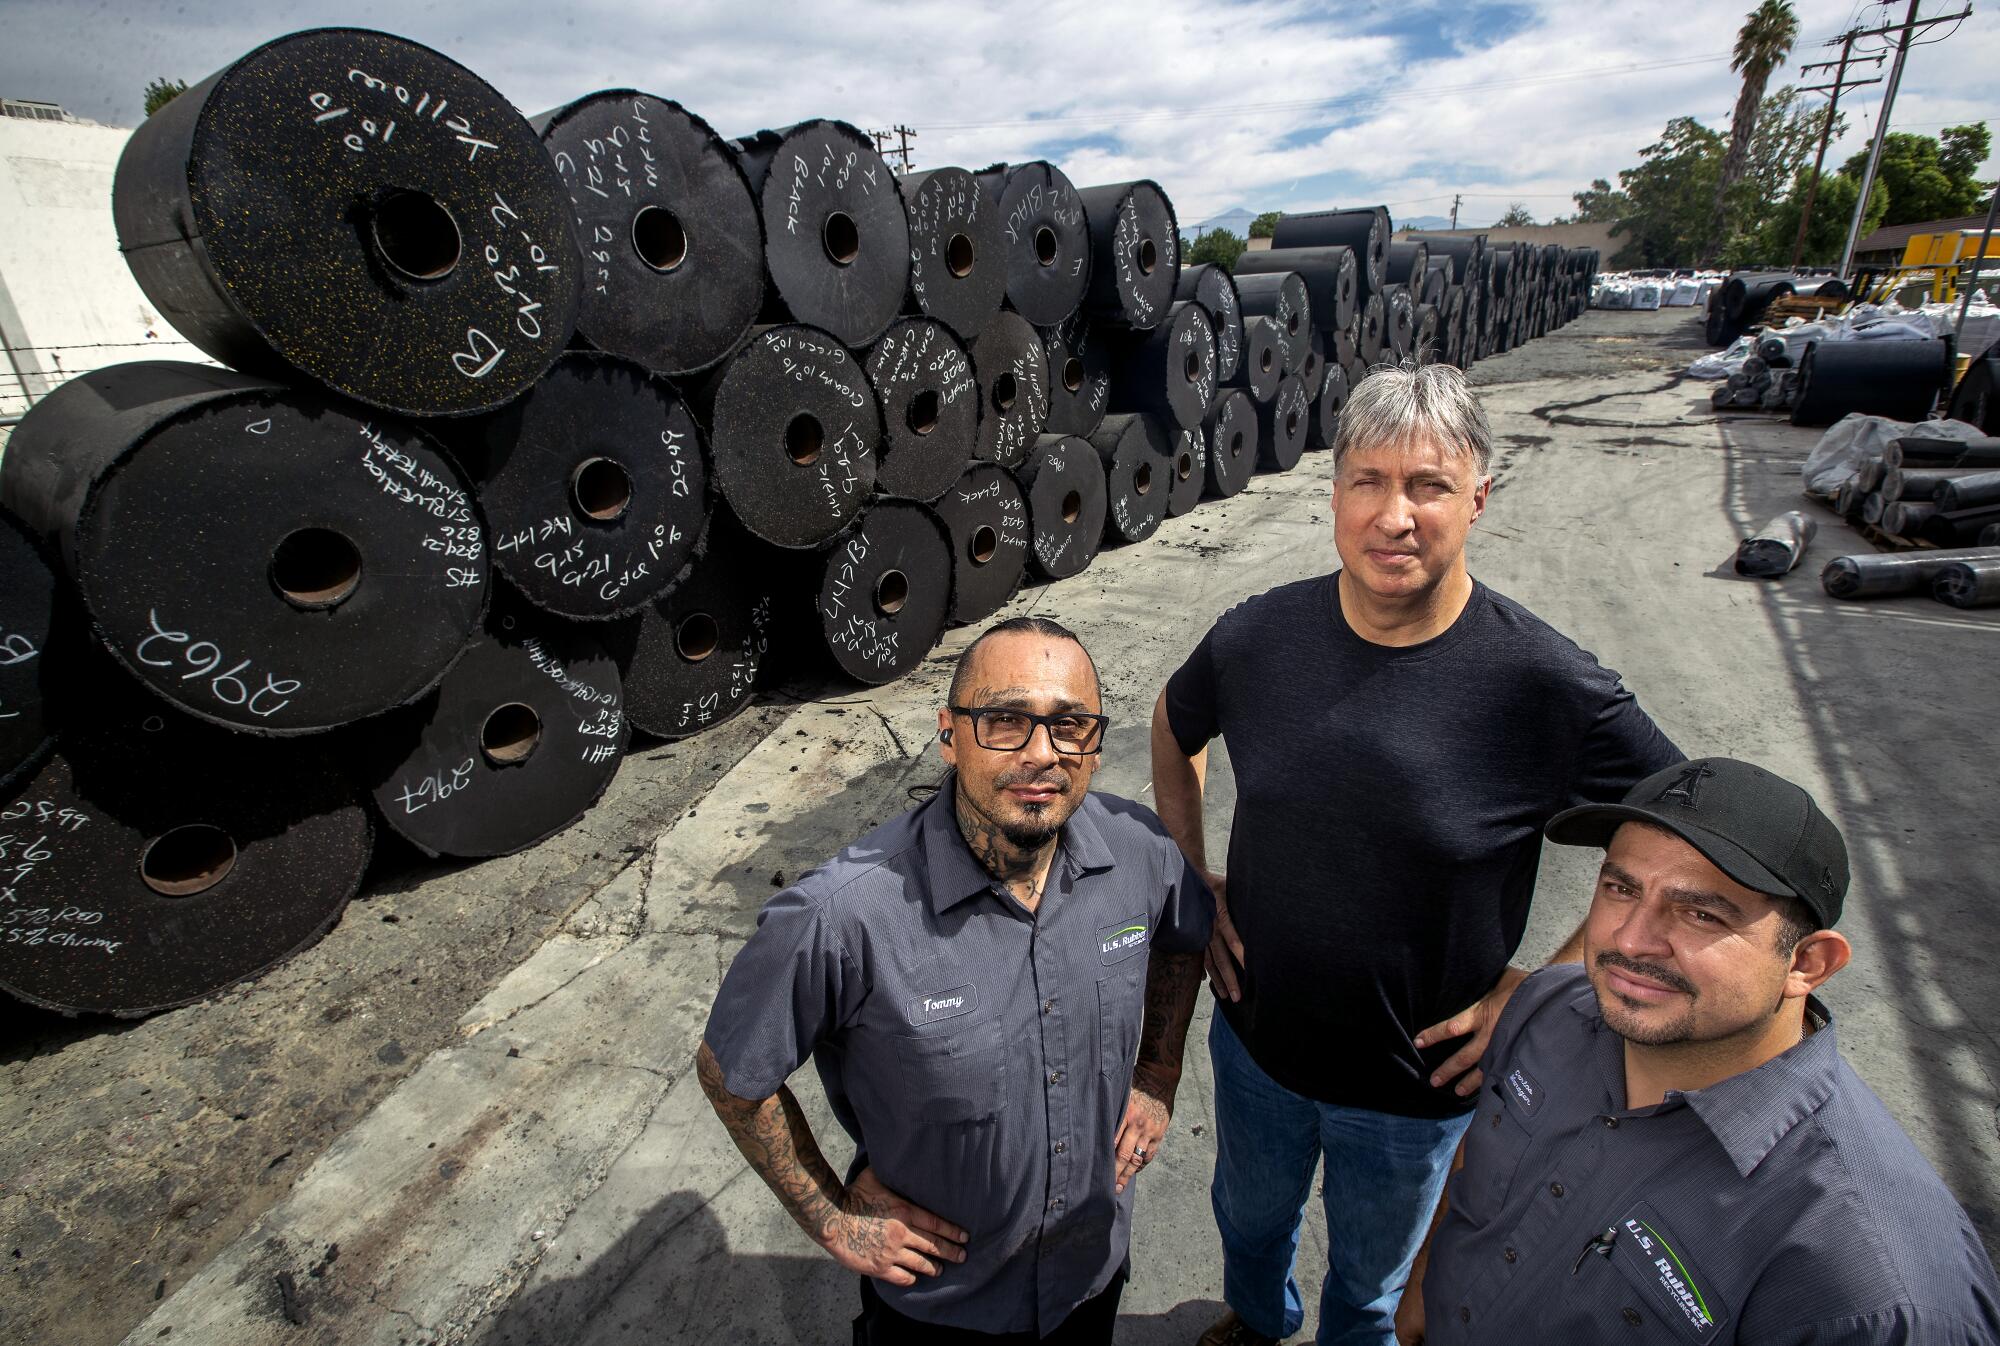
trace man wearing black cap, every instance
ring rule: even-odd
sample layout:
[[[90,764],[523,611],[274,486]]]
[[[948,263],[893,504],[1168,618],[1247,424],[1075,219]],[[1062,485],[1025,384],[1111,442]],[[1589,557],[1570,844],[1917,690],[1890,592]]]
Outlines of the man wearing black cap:
[[[1549,840],[1607,849],[1583,933],[1583,963],[1551,966],[1523,981],[1501,1017],[1482,1064],[1488,1084],[1396,1317],[1401,1343],[1545,1342],[1831,1343],[2000,1343],[2000,1285],[1972,1224],[1884,1107],[1837,1053],[1832,1019],[1812,993],[1848,963],[1850,944],[1834,930],[1850,875],[1842,836],[1805,791],[1750,764],[1712,757],[1667,769],[1638,784],[1619,804],[1576,807],[1551,819]]]

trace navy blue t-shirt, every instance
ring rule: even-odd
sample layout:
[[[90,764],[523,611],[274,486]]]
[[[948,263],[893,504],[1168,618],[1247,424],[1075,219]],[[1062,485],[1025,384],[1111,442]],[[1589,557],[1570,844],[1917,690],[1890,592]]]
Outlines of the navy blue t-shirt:
[[[1609,669],[1524,608],[1477,583],[1462,614],[1444,633],[1417,645],[1392,648],[1367,641],[1346,624],[1334,574],[1278,587],[1228,610],[1166,686],[1168,721],[1182,750],[1192,755],[1219,734],[1225,741],[1238,789],[1227,860],[1227,907],[1245,946],[1244,999],[1221,1010],[1262,1069],[1289,1090],[1319,1101],[1409,1116],[1455,1116],[1473,1105],[1427,1080],[1456,1044],[1417,1051],[1413,1035],[1469,1005],[1493,986],[1524,933],[1540,856],[1541,828],[1554,813],[1577,803],[1615,801],[1643,777],[1684,759]]]

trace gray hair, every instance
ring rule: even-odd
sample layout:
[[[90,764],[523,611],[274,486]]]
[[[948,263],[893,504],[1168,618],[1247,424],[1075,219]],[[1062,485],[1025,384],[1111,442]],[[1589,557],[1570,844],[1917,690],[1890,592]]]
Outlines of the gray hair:
[[[1487,475],[1493,440],[1488,419],[1462,371],[1445,364],[1421,365],[1407,360],[1399,365],[1376,365],[1354,389],[1341,413],[1333,447],[1336,474],[1351,448],[1401,447],[1425,440],[1438,442],[1448,454],[1470,454],[1480,476]]]

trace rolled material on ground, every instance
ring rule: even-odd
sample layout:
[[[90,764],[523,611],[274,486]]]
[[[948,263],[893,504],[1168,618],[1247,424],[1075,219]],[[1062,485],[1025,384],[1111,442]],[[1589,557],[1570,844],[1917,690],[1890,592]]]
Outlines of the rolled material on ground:
[[[1306,397],[1302,382],[1296,375],[1287,375],[1281,382],[1278,394],[1271,402],[1257,405],[1259,466],[1270,471],[1288,471],[1297,464],[1306,447],[1312,412],[1310,400]]]
[[[1789,353],[1789,346],[1782,336],[1765,336],[1757,342],[1755,354],[1771,368],[1789,368],[1793,363]]]
[[[1006,295],[1013,308],[1031,324],[1043,327],[1059,324],[1079,308],[1090,284],[1090,238],[1084,209],[1075,189],[1061,170],[1043,160],[990,168],[976,175],[997,206],[1006,240]]]
[[[981,621],[1004,606],[1018,588],[1024,573],[1032,539],[1026,499],[1012,474],[995,463],[969,463],[961,476],[934,507],[946,530],[951,550],[952,598],[949,620],[963,624]]]
[[[1192,429],[1181,428],[1176,431],[1170,463],[1169,489],[1166,510],[1167,517],[1176,517],[1189,512],[1200,502],[1207,482],[1208,436],[1206,427]]]
[[[327,730],[408,702],[433,686],[460,651],[486,605],[488,542],[465,479],[423,434],[389,421],[365,422],[315,390],[281,388],[256,378],[201,365],[137,361],[71,379],[37,404],[15,430],[0,469],[0,499],[60,558],[100,637],[126,669],[162,697],[199,718],[258,734],[301,734]]]
[[[1386,284],[1402,284],[1414,294],[1422,290],[1428,269],[1429,253],[1428,246],[1421,241],[1405,242],[1390,241],[1386,252],[1384,274]]]
[[[1937,511],[1934,503],[1929,501],[1886,500],[1886,496],[1881,524],[1885,532],[1902,537],[1916,537],[1923,526]]]
[[[876,471],[876,488],[881,494],[925,502],[934,501],[948,489],[978,448],[982,401],[967,351],[944,323],[928,318],[908,318],[892,324],[870,351],[864,367],[882,415],[883,432]]]
[[[1164,425],[1155,417],[1132,414],[1108,415],[1090,441],[1104,468],[1107,502],[1104,539],[1107,544],[1140,542],[1153,535],[1166,515],[1172,470],[1171,449]]]
[[[1861,500],[1864,493],[1857,478],[1851,477],[1839,485],[1834,494],[1832,506],[1836,512],[1851,521],[1859,521]]]
[[[678,376],[709,368],[729,353],[754,324],[765,300],[764,241],[759,207],[735,155],[705,121],[671,101],[628,89],[595,92],[533,119],[570,196],[582,260],[583,286],[576,333],[596,349],[625,357],[664,375]]]
[[[837,667],[846,675],[868,685],[880,685],[901,677],[915,668],[939,641],[950,606],[953,570],[945,528],[928,508],[909,502],[883,501],[871,506],[854,529],[820,556],[816,606],[819,634]]]
[[[1858,599],[1928,592],[1938,574],[1945,567],[1958,562],[2000,561],[2000,547],[1951,550],[1929,550],[1881,554],[1871,553],[1838,557],[1829,562],[1820,576],[1826,593],[1836,598]]]
[[[1419,286],[1419,299],[1420,303],[1436,305],[1441,311],[1446,302],[1447,297],[1454,287],[1452,281],[1452,260],[1448,257],[1428,262],[1426,271]]]
[[[1950,382],[1953,355],[1948,340],[1882,341],[1817,342],[1808,347],[1800,361],[1799,393],[1790,418],[1795,425],[1829,425],[1856,411],[1903,421],[1922,421]]]
[[[1880,489],[1886,501],[1924,501],[1936,499],[1944,489],[1956,480],[1982,475],[1991,476],[1997,475],[1974,468],[1885,468]]]
[[[1912,511],[1930,511],[1909,522],[1922,538],[1947,548],[1961,548],[1977,544],[1987,527],[2000,521],[2000,505],[1986,505],[1946,512],[1929,503],[1902,507]]]
[[[1196,301],[1208,312],[1216,332],[1218,377],[1226,385],[1235,377],[1243,356],[1243,310],[1237,284],[1227,268],[1214,264],[1196,264],[1182,269],[1175,293],[1175,299]]]
[[[370,406],[406,414],[462,414],[496,408],[535,382],[570,341],[580,302],[580,268],[568,195],[533,128],[504,98],[474,74],[429,48],[384,33],[332,28],[299,32],[265,43],[149,116],[125,145],[114,182],[113,220],[131,272],[161,315],[204,352],[235,368],[273,378],[312,380]]]
[[[1800,511],[1790,511],[1773,519],[1740,544],[1734,562],[1736,574],[1772,579],[1784,575],[1796,566],[1817,531],[1817,522]]]
[[[1109,407],[1111,353],[1108,345],[1079,311],[1061,324],[1040,330],[1048,369],[1049,411],[1044,429],[1046,433],[1087,435],[1096,429]],[[1239,320],[1236,340],[1241,341]]]
[[[0,793],[18,781],[39,761],[53,743],[55,727],[49,702],[52,675],[48,654],[56,613],[55,578],[39,547],[8,515],[0,512]]]
[[[479,484],[477,493],[491,539],[494,563],[516,591],[537,608],[578,621],[604,619],[635,611],[672,582],[699,540],[710,511],[708,472],[694,419],[670,384],[623,357],[581,351],[567,354],[524,397],[490,417],[442,428]]]
[[[1325,381],[1327,368],[1325,354],[1327,341],[1318,327],[1308,327],[1307,332],[1307,349],[1298,371],[1309,399],[1316,400]]]
[[[997,205],[967,170],[951,167],[905,176],[901,183],[910,234],[910,275],[905,307],[944,324],[963,340],[975,338],[999,311],[1007,282],[1007,242]]]
[[[1414,348],[1416,323],[1415,306],[1406,287],[1396,283],[1384,285],[1382,295],[1386,306],[1384,344],[1386,353],[1399,362],[1410,357]]]
[[[1863,522],[1872,525],[1881,526],[1887,503],[1878,490],[1869,490],[1864,493],[1860,506],[1860,515]]]
[[[1857,471],[1855,479],[1863,492],[1878,493],[1886,477],[1888,469],[1882,459],[1870,457],[1862,461]]]
[[[277,743],[200,726],[141,698],[111,693],[87,699],[58,750],[0,811],[0,832],[12,833],[19,848],[9,859],[8,933],[0,944],[0,988],[29,1003],[64,1012],[135,1017],[193,1002],[275,967],[322,936],[358,889],[373,849],[370,820],[341,763],[321,744]]]
[[[1206,310],[1190,300],[1173,303],[1167,321],[1149,332],[1127,335],[1113,351],[1110,407],[1115,411],[1149,413],[1186,429],[1201,425],[1217,393],[1215,334]]]
[[[1436,363],[1446,358],[1446,352],[1441,338],[1439,309],[1434,305],[1426,303],[1416,305],[1411,354],[1422,364]]]
[[[769,571],[755,554],[759,545],[723,520],[716,521],[689,567],[672,589],[645,606],[621,653],[623,710],[633,728],[658,739],[679,740],[724,722],[751,704],[773,635],[774,598]]]
[[[1308,430],[1307,450],[1324,450],[1332,448],[1338,432],[1340,417],[1348,397],[1349,387],[1345,370],[1337,365],[1328,364],[1319,394],[1312,399],[1312,415]]]
[[[1357,298],[1363,298],[1384,283],[1386,256],[1391,231],[1387,207],[1378,207],[1282,215],[1274,227],[1271,251],[1307,247],[1342,246],[1353,249],[1357,266]]]
[[[2000,504],[2000,471],[1975,471],[1942,483],[1933,494],[1941,510],[1949,512],[1981,506]]]
[[[1244,320],[1244,355],[1235,376],[1228,382],[1230,386],[1246,389],[1257,402],[1266,402],[1275,397],[1283,372],[1278,329],[1270,319],[1251,317]]]
[[[1344,330],[1352,326],[1359,301],[1355,252],[1351,247],[1335,246],[1246,252],[1237,259],[1235,270],[1238,276],[1295,272],[1305,282],[1313,324],[1325,331]]]
[[[2000,548],[2000,522],[1986,525],[1979,534],[1978,545],[1983,548]]]
[[[2000,558],[1954,562],[1944,567],[1933,580],[1933,595],[1939,601],[1961,608],[1979,608],[2000,606]]]
[[[1256,469],[1261,451],[1258,404],[1245,389],[1226,390],[1204,427],[1208,440],[1208,454],[1206,468],[1206,495],[1215,498],[1227,498],[1239,492],[1248,484]]]
[[[1884,448],[1882,461],[1889,469],[1920,466],[1935,468],[1991,468],[2000,471],[2000,438],[1983,438],[1960,440],[1911,435],[1891,440]]]
[[[874,486],[882,417],[862,366],[838,340],[820,328],[785,323],[760,330],[703,388],[699,399],[706,404],[715,487],[750,533],[780,547],[802,549],[822,546],[856,518]]]
[[[1360,305],[1357,334],[1358,355],[1365,365],[1372,366],[1382,361],[1387,349],[1389,313],[1384,296],[1378,291],[1367,296]]]
[[[736,144],[739,157],[758,197],[765,238],[765,262],[773,287],[766,297],[765,316],[770,321],[790,320],[821,328],[852,348],[868,345],[883,332],[902,307],[912,269],[909,220],[896,179],[867,136],[847,123],[822,119],[800,123],[781,132],[763,131]]]
[[[1951,392],[1948,413],[1951,419],[1977,426],[1985,435],[2000,435],[2000,350],[1989,349],[1985,354],[1972,360]]]
[[[1310,299],[1304,281],[1295,272],[1244,273],[1236,278],[1245,316],[1269,319],[1275,330],[1283,374],[1300,373],[1310,343],[1311,325]]]
[[[1470,286],[1480,274],[1480,264],[1487,247],[1487,235],[1455,235],[1418,232],[1409,235],[1410,241],[1422,241],[1428,248],[1432,266],[1442,258],[1450,258],[1454,264],[1454,276],[1456,283]]]
[[[1002,310],[968,347],[982,403],[976,457],[1012,468],[1021,463],[1046,426],[1050,408],[1049,361],[1040,335],[1020,314]]]
[[[1102,463],[1090,443],[1078,437],[1044,435],[1015,475],[1027,500],[1032,540],[1028,567],[1037,577],[1051,581],[1071,577],[1090,566],[1102,544],[1108,502]]]
[[[1078,189],[1077,198],[1083,203],[1091,241],[1090,279],[1084,307],[1093,319],[1134,330],[1150,330],[1163,322],[1175,297],[1180,267],[1178,224],[1170,201],[1155,182],[1142,180]]]
[[[595,640],[504,604],[429,699],[379,727],[380,763],[371,775],[370,792],[387,826],[429,856],[488,857],[519,852],[567,828],[594,804],[616,774],[627,740],[620,673],[612,657]]]

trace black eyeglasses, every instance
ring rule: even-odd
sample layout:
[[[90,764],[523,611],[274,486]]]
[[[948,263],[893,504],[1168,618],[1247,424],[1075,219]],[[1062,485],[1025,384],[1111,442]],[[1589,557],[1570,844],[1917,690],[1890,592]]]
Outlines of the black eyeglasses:
[[[971,707],[951,705],[949,711],[971,718],[977,746],[994,751],[1017,751],[1028,744],[1037,726],[1046,727],[1052,745],[1057,752],[1068,755],[1088,755],[1101,752],[1102,733],[1110,721],[1106,715],[1075,712],[1041,715],[1005,707]]]

